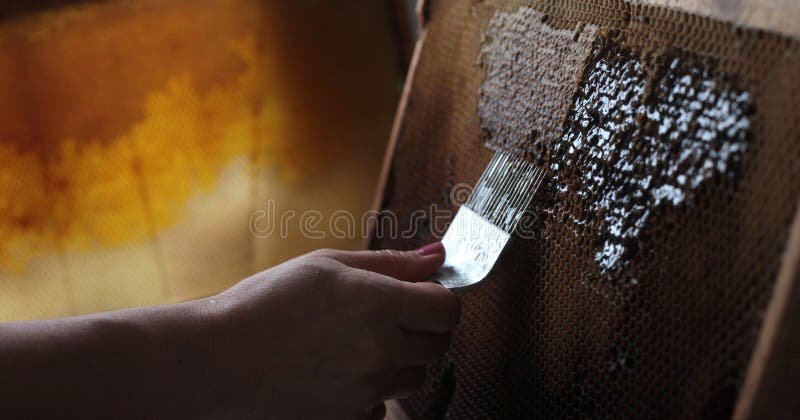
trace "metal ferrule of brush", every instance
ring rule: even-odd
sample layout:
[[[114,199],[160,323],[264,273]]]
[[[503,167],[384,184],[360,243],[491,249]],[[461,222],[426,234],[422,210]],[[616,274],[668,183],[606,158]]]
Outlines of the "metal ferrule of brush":
[[[459,210],[449,227],[442,241],[447,252],[446,261],[433,280],[450,289],[467,289],[475,286],[488,277],[519,223],[544,178],[544,171],[527,161],[516,157],[506,152],[501,151],[496,153],[479,180],[468,200]]]

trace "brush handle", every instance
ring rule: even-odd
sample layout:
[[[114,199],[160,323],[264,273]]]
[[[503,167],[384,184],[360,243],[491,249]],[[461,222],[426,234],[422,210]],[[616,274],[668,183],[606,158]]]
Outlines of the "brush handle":
[[[476,286],[489,275],[501,253],[510,239],[510,235],[463,205],[456,215],[442,240],[446,253],[446,261],[432,280],[449,289],[458,290],[468,289]]]

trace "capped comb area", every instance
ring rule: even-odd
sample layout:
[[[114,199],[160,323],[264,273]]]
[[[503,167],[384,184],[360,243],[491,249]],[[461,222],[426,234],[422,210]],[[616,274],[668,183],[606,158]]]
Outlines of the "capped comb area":
[[[565,123],[563,137],[552,145],[550,164],[561,200],[579,203],[581,210],[571,215],[575,224],[596,226],[598,231],[595,260],[604,272],[623,269],[640,248],[646,248],[638,236],[660,207],[681,205],[694,200],[695,191],[707,182],[724,177],[736,183],[742,159],[749,146],[752,111],[750,93],[737,87],[736,80],[716,72],[711,65],[704,66],[686,55],[664,53],[660,58],[658,76],[648,75],[644,63],[631,52],[620,48],[617,43],[606,39],[596,41],[584,75]]]
[[[782,266],[800,257],[786,246],[800,198],[800,44],[796,33],[770,32],[679,9],[686,1],[670,0],[671,7],[657,6],[658,1],[587,0],[531,1],[521,0],[428,0],[429,17],[399,123],[383,205],[404,220],[415,210],[440,201],[441,192],[457,184],[475,182],[498,149],[546,169],[545,180],[529,207],[534,238],[512,237],[494,267],[491,280],[462,295],[462,317],[446,362],[431,366],[426,387],[401,403],[411,418],[730,418],[740,400],[754,353]],[[413,248],[423,241],[373,240],[374,248]],[[744,0],[731,9],[750,7],[750,17],[775,12],[767,6]],[[800,18],[800,7],[785,3],[786,12]]]

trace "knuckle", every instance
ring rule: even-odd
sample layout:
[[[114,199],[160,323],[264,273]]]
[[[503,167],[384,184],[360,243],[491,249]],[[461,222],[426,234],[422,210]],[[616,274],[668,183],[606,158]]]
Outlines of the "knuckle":
[[[311,282],[320,286],[328,285],[333,287],[334,282],[330,280],[336,280],[343,268],[343,266],[334,260],[325,258],[321,258],[314,255],[306,255],[294,261],[289,268],[289,274],[293,276],[298,276],[306,281]]]
[[[326,269],[325,265],[322,261],[311,258],[306,259],[302,259],[298,261],[295,267],[296,271],[307,277],[314,278],[320,277]]]
[[[382,256],[383,264],[387,265],[390,269],[395,270],[401,268],[405,259],[405,253],[395,250],[380,250],[375,252],[379,253]]]
[[[329,259],[335,259],[336,254],[336,250],[325,248],[321,249],[320,249],[313,251],[306,255],[311,256],[316,258]]]
[[[332,258],[324,257],[315,257],[310,259],[310,263],[319,270],[335,272],[338,272],[345,268],[345,266],[336,260]]]
[[[344,264],[339,271],[339,277],[354,284],[358,285],[364,288],[369,284],[364,280],[365,274],[356,268],[350,267]]]

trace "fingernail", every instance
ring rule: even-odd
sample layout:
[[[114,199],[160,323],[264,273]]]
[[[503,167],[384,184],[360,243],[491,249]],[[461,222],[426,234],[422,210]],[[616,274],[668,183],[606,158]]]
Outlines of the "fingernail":
[[[444,245],[440,242],[436,242],[425,246],[417,250],[422,256],[436,255],[444,253]]]

